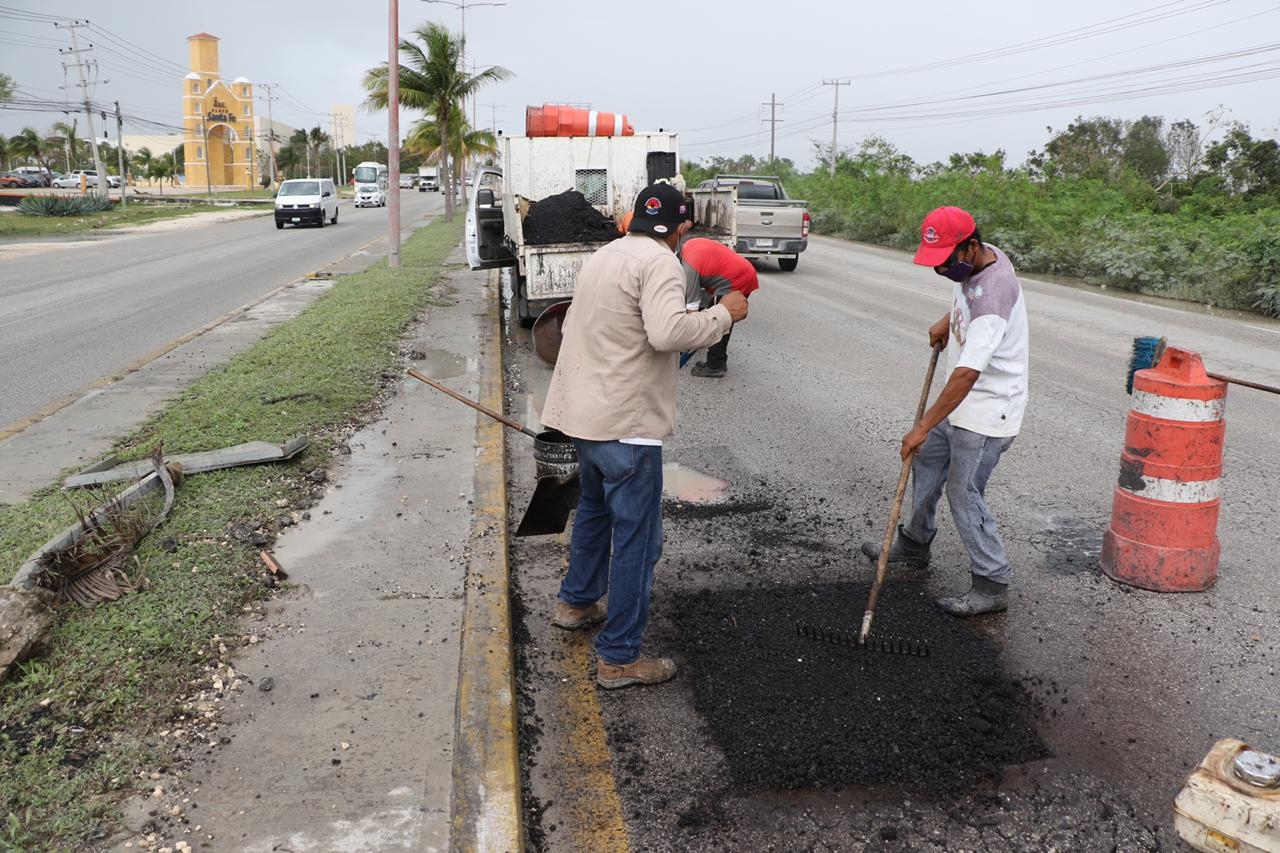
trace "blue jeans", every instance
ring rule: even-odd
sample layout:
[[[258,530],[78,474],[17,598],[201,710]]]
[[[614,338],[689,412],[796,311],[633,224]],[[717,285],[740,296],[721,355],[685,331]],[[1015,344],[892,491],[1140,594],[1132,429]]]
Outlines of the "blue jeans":
[[[560,588],[559,599],[574,607],[585,607],[609,594],[607,617],[593,644],[599,658],[611,664],[622,665],[634,662],[639,656],[648,616],[654,569],[662,553],[662,448],[611,441],[591,441],[573,438],[579,459],[581,493],[573,525],[569,568]]]
[[[1003,453],[1012,445],[1014,438],[989,437],[953,426],[945,420],[930,431],[913,462],[913,511],[903,528],[913,540],[929,543],[936,532],[935,518],[938,502],[945,487],[951,513],[969,558],[972,573],[1006,584],[1011,581],[1013,572],[997,530],[996,523],[985,500],[985,489],[991,474]]]

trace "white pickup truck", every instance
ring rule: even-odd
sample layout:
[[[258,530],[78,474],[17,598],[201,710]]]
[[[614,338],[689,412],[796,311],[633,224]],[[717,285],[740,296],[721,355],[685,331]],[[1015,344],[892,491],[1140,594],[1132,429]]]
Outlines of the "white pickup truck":
[[[807,248],[811,220],[806,201],[789,198],[778,177],[719,175],[699,184],[692,192],[696,233],[724,243],[748,259],[776,258],[782,271],[793,271],[797,267],[799,254]]]
[[[640,190],[659,179],[673,178],[678,172],[678,141],[675,133],[657,132],[613,137],[502,137],[501,146],[502,169],[482,168],[475,176],[473,193],[466,220],[466,248],[471,269],[511,267],[511,311],[514,318],[527,327],[551,304],[572,298],[579,269],[594,252],[609,241],[612,234],[603,229],[591,233],[588,239],[539,242],[526,239],[525,220],[534,204],[570,190],[578,190],[601,219],[619,222],[629,213]]]

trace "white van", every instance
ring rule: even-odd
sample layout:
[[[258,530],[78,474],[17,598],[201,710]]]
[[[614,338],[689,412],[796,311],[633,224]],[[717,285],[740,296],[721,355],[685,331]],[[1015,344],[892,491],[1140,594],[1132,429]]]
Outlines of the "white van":
[[[280,186],[275,199],[275,225],[282,230],[287,222],[298,225],[313,223],[323,227],[328,222],[335,225],[338,221],[338,197],[334,182],[327,178],[286,179]]]

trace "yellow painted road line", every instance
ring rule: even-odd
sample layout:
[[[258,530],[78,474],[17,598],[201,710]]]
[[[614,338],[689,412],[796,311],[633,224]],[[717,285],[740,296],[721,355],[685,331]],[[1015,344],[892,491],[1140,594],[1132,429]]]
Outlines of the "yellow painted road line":
[[[466,584],[460,655],[453,769],[451,849],[467,853],[517,853],[523,849],[518,733],[509,579],[504,437],[500,423],[477,413],[477,451],[475,485],[475,511]],[[503,408],[503,382],[500,277],[496,271],[488,279],[488,311],[480,377],[480,402],[497,412]]]
[[[611,753],[603,724],[598,688],[594,680],[594,655],[591,645],[592,631],[576,631],[564,639],[568,654],[552,656],[552,683],[557,685],[554,701],[561,703],[564,753],[561,757],[562,779],[557,780],[561,793],[558,804],[565,810],[565,824],[561,826],[571,840],[568,849],[604,853],[627,853],[629,846]],[[561,535],[562,545],[568,536]]]

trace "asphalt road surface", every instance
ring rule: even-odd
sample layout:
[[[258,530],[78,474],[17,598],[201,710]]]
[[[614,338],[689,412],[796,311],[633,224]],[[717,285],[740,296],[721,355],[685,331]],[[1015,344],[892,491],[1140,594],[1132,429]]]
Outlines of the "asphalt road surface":
[[[590,685],[589,637],[553,629],[547,620],[568,553],[562,537],[512,540],[521,622],[517,630],[528,831],[538,849],[748,850],[1171,850],[1172,802],[1185,776],[1220,737],[1235,737],[1276,753],[1280,723],[1274,692],[1280,660],[1275,501],[1280,485],[1274,426],[1280,399],[1236,386],[1228,392],[1219,579],[1207,593],[1161,595],[1113,583],[1098,570],[1130,400],[1123,385],[1133,336],[1152,334],[1202,354],[1209,369],[1280,386],[1280,325],[1023,278],[1031,327],[1031,402],[1021,434],[995,473],[987,493],[1016,570],[1009,613],[958,624],[931,607],[931,597],[965,589],[968,564],[944,503],[929,577],[890,579],[876,629],[923,636],[934,652],[926,661],[846,651],[793,636],[794,620],[816,619],[856,630],[872,568],[856,551],[861,540],[881,538],[899,468],[898,441],[909,426],[929,356],[925,328],[948,311],[951,284],[896,253],[819,237],[789,275],[765,264],[749,318],[733,332],[727,379],[681,378],[679,429],[664,458],[730,482],[728,503],[710,506],[665,502],[666,548],[657,572],[647,651],[675,656],[682,670],[671,685],[603,694]],[[508,353],[509,409],[533,421],[550,371],[530,357],[527,332],[513,331]],[[528,441],[510,437],[513,522],[522,514],[534,470]]]
[[[231,311],[361,248],[386,230],[386,208],[355,208],[346,200],[342,203],[337,226],[276,229],[270,215],[151,233],[105,232],[78,241],[32,251],[15,248],[0,261],[0,393],[0,426],[19,421],[68,396],[118,372]],[[437,211],[444,202],[439,194],[402,192],[402,221]]]

